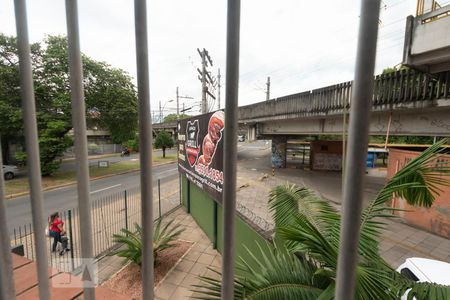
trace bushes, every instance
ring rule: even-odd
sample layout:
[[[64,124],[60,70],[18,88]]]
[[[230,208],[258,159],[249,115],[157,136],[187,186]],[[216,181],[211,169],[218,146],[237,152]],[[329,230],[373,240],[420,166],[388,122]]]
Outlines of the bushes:
[[[135,263],[141,266],[142,260],[143,240],[143,233],[142,228],[139,224],[135,223],[135,232],[131,232],[130,230],[124,228],[121,230],[123,234],[113,234],[113,241],[126,246],[126,249],[120,249],[112,253],[112,255],[117,255]],[[157,262],[158,255],[162,250],[174,247],[173,241],[179,236],[184,229],[180,229],[180,225],[171,226],[173,222],[173,220],[162,226],[162,217],[155,224],[153,236],[153,246],[154,264],[158,263]]]

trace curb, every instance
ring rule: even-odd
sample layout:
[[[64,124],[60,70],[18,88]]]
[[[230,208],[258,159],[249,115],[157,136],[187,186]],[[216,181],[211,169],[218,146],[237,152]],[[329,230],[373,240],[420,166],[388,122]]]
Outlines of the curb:
[[[139,171],[141,169],[139,168],[140,169],[135,169],[121,172],[112,174],[109,174],[89,179],[92,181],[102,179],[119,175],[122,175]],[[42,189],[43,192],[54,190],[74,185],[76,184],[76,181],[72,181],[67,183],[54,186],[50,186]],[[8,200],[19,197],[27,195],[29,195],[29,191],[25,192],[23,192],[7,195],[5,197],[6,200]],[[152,167],[160,166],[164,165],[173,164],[177,162],[175,161],[173,162],[167,162],[154,165]]]

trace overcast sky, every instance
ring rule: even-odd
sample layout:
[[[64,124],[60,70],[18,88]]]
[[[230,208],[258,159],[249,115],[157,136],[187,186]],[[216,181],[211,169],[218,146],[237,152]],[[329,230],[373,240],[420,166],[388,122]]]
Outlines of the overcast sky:
[[[243,0],[241,10],[240,85],[239,104],[243,105],[265,100],[265,84],[267,76],[271,76],[271,98],[278,97],[353,79],[353,75],[359,14],[359,0],[329,0],[317,1],[295,0]],[[223,86],[225,77],[226,17],[226,0],[148,0],[150,58],[150,85],[152,110],[158,110],[159,100],[163,103],[175,98],[175,89],[179,85],[181,95],[192,96],[195,100],[183,100],[187,108],[201,99],[201,84],[197,77],[197,70],[201,61],[196,49],[207,48],[213,61],[212,74],[217,75],[217,68],[221,69]],[[80,34],[82,52],[94,58],[126,70],[132,77],[136,76],[133,0],[79,0]],[[393,66],[401,62],[406,17],[414,13],[416,0],[384,0],[381,14],[376,73],[389,66]],[[64,0],[27,0],[30,37],[31,42],[39,42],[47,35],[66,35]],[[3,33],[15,35],[14,9],[12,0],[2,1],[0,9],[0,28]],[[167,109],[176,107],[174,102],[164,104]],[[222,108],[224,101],[224,91],[222,87]]]

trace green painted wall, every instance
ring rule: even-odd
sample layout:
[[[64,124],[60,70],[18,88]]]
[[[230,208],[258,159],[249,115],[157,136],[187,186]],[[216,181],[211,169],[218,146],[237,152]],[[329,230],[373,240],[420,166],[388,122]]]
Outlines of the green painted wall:
[[[235,218],[235,249],[236,261],[239,261],[239,257],[241,257],[254,268],[258,270],[258,266],[251,260],[246,247],[257,257],[259,258],[261,253],[259,249],[258,244],[264,249],[267,242],[265,238],[258,233],[237,215]],[[223,245],[223,217],[222,208],[219,204],[218,209],[218,237],[217,250],[222,254],[225,245]],[[236,272],[239,274],[239,270],[237,268]]]
[[[182,205],[186,207],[187,205],[187,186],[188,182],[185,176],[182,175],[181,178],[181,182],[182,194],[181,192],[182,198]]]
[[[208,237],[213,242],[214,234],[213,230],[214,226],[214,207],[213,200],[204,192],[194,184],[190,183],[190,198],[191,214]]]
[[[190,187],[190,192],[191,214],[213,243],[214,240],[214,200],[206,193],[193,184],[191,182]],[[235,217],[235,242],[236,258],[241,257],[244,259],[249,258],[248,251],[244,248],[246,247],[254,253],[258,257],[260,252],[257,243],[262,246],[266,244],[266,239],[257,232],[238,216]],[[223,229],[222,206],[218,204],[217,225],[217,249],[221,254],[224,248],[223,241]],[[186,205],[187,201],[187,180],[183,175],[182,178],[183,198],[183,205]],[[252,263],[252,267],[256,268],[258,267]]]

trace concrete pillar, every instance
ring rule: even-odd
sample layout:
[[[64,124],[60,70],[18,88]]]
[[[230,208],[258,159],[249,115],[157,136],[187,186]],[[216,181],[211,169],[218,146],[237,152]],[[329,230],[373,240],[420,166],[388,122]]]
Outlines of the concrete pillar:
[[[286,168],[286,158],[287,138],[283,136],[279,136],[281,137],[276,137],[272,138],[272,151],[271,158],[272,166],[276,168]]]
[[[255,125],[249,125],[247,129],[247,140],[250,141],[255,141],[256,139],[256,129]]]

